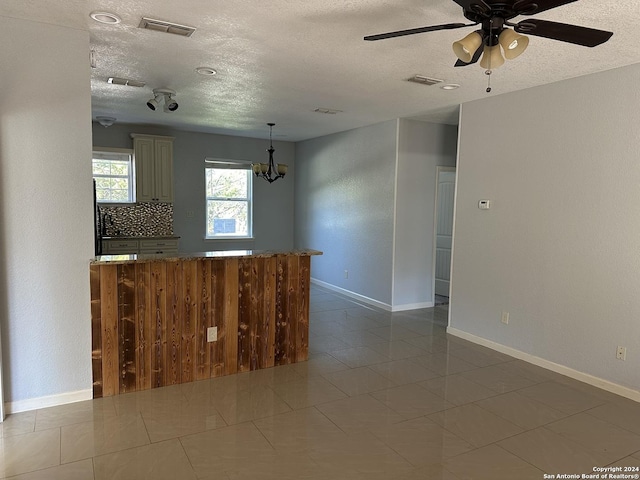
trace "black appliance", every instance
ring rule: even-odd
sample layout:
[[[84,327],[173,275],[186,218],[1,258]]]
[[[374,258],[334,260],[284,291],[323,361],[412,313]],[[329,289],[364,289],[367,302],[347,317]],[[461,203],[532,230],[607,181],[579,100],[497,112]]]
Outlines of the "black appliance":
[[[102,225],[103,219],[101,213],[100,208],[97,202],[96,183],[95,178],[93,181],[93,193],[94,215],[94,252],[96,256],[102,255]]]

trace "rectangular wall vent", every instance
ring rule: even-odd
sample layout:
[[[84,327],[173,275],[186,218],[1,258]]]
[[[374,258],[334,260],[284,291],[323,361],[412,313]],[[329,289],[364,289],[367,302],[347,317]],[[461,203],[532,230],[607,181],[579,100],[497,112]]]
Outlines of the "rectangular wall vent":
[[[342,113],[342,110],[323,108],[317,108],[313,111],[317,113],[328,114],[334,115],[338,113]]]
[[[196,31],[197,28],[159,20],[143,17],[139,25],[139,28],[147,29],[161,32],[174,34],[182,36],[189,37]]]
[[[143,87],[145,86],[145,82],[137,81],[135,80],[116,77],[111,77],[107,80],[109,84],[129,86],[132,87]]]
[[[408,81],[421,84],[430,86],[433,85],[444,82],[443,81],[443,80],[425,76],[423,75],[414,75],[414,76],[408,79]]]

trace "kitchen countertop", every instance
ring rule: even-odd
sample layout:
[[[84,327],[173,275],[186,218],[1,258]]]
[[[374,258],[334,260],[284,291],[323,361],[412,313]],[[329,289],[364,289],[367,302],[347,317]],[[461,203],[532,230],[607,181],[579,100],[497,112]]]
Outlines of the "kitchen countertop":
[[[243,250],[213,251],[189,253],[146,254],[103,255],[98,256],[91,260],[91,264],[112,264],[143,263],[155,261],[178,261],[221,258],[265,258],[277,256],[303,256],[322,255],[321,251],[306,249],[301,249],[297,250]]]

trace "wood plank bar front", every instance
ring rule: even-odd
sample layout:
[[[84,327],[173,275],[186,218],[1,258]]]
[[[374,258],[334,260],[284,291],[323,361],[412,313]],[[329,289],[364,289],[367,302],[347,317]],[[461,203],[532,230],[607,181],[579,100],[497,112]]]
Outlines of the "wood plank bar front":
[[[211,378],[308,360],[310,256],[321,252],[310,253],[282,254],[213,258],[138,258],[127,261],[108,261],[100,257],[90,265],[93,389],[94,398]],[[217,327],[217,341],[207,342],[208,327]]]

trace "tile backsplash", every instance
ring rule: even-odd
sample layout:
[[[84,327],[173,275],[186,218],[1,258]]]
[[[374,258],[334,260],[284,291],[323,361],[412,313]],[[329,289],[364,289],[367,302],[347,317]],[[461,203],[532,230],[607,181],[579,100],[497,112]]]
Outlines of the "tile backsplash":
[[[134,205],[100,205],[99,207],[103,221],[103,236],[173,236],[173,205],[170,203],[139,203]]]

